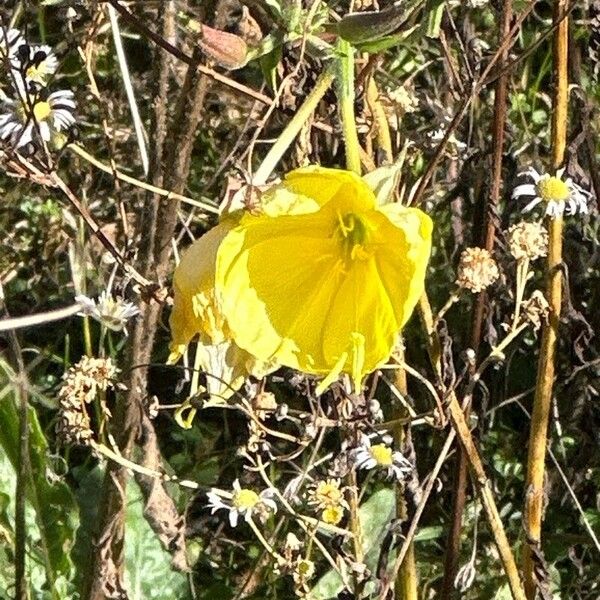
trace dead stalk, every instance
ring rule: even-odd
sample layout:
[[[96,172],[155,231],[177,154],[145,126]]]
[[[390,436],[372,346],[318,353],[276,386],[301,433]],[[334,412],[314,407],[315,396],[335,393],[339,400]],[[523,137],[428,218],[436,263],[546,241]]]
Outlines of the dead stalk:
[[[497,217],[496,210],[501,197],[502,177],[502,163],[506,117],[508,78],[509,72],[505,68],[508,58],[508,52],[505,48],[498,58],[498,68],[501,72],[495,86],[492,143],[492,170],[490,191],[485,196],[483,215],[484,221],[482,245],[488,251],[493,251]],[[454,587],[454,582],[458,567],[460,552],[460,538],[462,526],[462,519],[466,502],[467,478],[467,458],[460,447],[456,456],[453,489],[453,501],[451,522],[446,549],[444,569],[444,577],[440,595],[442,600],[450,599]],[[471,335],[471,347],[477,355],[479,350],[487,296],[486,292],[482,292],[477,297],[474,308]],[[500,42],[509,35],[512,16],[512,0],[503,0],[500,28]],[[465,410],[468,417],[470,407]]]
[[[448,395],[448,408],[451,421],[467,459],[471,473],[472,478],[485,511],[489,527],[500,556],[514,600],[525,600],[525,594],[514,556],[509,543],[490,487],[490,483],[462,409],[455,393],[451,390]],[[427,345],[430,358],[436,376],[441,382],[442,366],[440,351],[440,342],[433,326],[434,320],[426,293],[420,299],[419,309],[421,320],[427,335]]]
[[[534,557],[541,547],[541,528],[543,515],[545,462],[547,447],[547,434],[551,404],[555,366],[555,357],[561,309],[562,287],[562,276],[560,268],[562,261],[562,238],[563,222],[561,217],[548,220],[549,248],[547,260],[547,297],[550,307],[550,318],[543,328],[529,442],[524,517],[525,532],[527,537],[523,555],[523,567],[527,598],[533,600],[537,593],[536,565]],[[565,15],[568,8],[568,0],[554,0],[554,22],[556,26],[554,33],[553,58],[554,79],[552,125],[552,166],[555,170],[563,164],[566,144],[568,111],[568,19]]]

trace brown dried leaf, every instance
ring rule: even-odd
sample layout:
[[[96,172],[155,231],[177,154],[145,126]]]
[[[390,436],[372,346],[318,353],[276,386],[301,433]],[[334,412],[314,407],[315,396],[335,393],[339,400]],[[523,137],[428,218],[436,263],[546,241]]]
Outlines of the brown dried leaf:
[[[136,474],[136,480],[141,489],[144,499],[145,505],[143,513],[149,524],[158,537],[162,545],[172,556],[171,563],[174,569],[184,572],[190,570],[186,555],[184,518],[178,512],[173,500],[166,491],[163,481],[158,478]],[[144,413],[142,417],[140,446],[142,450],[142,458],[141,462],[143,466],[156,471],[162,471],[162,459],[158,445],[156,433],[148,416]]]

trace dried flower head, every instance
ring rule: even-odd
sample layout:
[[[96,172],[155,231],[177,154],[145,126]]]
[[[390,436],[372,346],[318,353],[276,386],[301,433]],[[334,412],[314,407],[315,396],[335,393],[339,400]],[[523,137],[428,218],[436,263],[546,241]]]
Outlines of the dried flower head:
[[[304,595],[306,592],[305,588],[310,580],[314,575],[315,569],[314,563],[307,558],[299,557],[296,561],[292,575],[295,585],[302,589],[296,591],[300,595]]]
[[[534,329],[537,330],[541,327],[542,323],[547,323],[550,310],[549,305],[544,295],[540,290],[535,290],[527,301],[523,302],[522,311],[523,318],[530,322]]]
[[[464,250],[461,255],[459,263],[457,281],[458,286],[469,290],[475,293],[481,292],[497,280],[499,276],[499,270],[496,262],[488,251],[482,248],[476,247],[472,247]]]
[[[114,388],[116,376],[120,371],[113,363],[111,358],[98,358],[83,356],[78,363],[70,367],[63,377],[64,382],[59,392],[59,398],[65,400],[70,399],[77,402],[82,401],[86,403],[91,403],[95,398],[99,390],[105,391],[110,388]]]
[[[532,260],[546,256],[548,249],[548,235],[546,230],[542,223],[522,221],[510,227],[508,233],[510,254],[516,259],[521,260],[525,259]]]
[[[79,410],[70,406],[65,407],[61,407],[56,425],[56,433],[59,439],[65,444],[88,445],[93,438],[93,432],[90,425],[90,420],[87,413],[84,409]]]
[[[93,436],[86,406],[95,400],[99,391],[115,387],[115,380],[119,371],[112,362],[110,358],[96,358],[84,356],[78,363],[70,367],[63,377],[64,381],[58,393],[59,405],[59,412],[56,430],[60,438],[66,443],[88,444]],[[105,416],[110,417],[110,413],[105,405],[101,404]]]

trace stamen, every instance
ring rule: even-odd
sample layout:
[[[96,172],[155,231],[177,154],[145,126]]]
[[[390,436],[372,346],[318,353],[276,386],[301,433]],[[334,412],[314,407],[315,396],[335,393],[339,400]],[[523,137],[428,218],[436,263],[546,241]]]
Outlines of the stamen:
[[[361,334],[353,331],[352,336],[353,351],[352,368],[352,376],[355,393],[360,394],[362,387],[362,373],[364,368],[365,358],[365,337]]]

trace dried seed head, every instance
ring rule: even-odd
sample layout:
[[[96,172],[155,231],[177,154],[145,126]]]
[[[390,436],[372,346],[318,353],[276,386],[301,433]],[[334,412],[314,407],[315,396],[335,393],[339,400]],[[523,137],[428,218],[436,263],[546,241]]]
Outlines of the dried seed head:
[[[531,323],[534,329],[537,330],[541,327],[542,323],[547,323],[550,310],[549,305],[544,295],[540,290],[534,291],[529,299],[523,303],[522,314],[524,319]]]
[[[79,409],[72,407],[61,408],[56,426],[56,433],[59,439],[65,444],[88,445],[93,436],[88,415],[83,408]]]
[[[467,289],[474,293],[478,293],[484,290],[498,279],[499,275],[499,270],[496,262],[488,251],[484,249],[476,247],[472,247],[464,250],[461,255],[458,270],[457,283],[459,287]]]
[[[98,391],[114,387],[114,382],[119,371],[115,366],[110,358],[96,358],[84,356],[78,363],[70,367],[63,377],[64,382],[59,392],[59,398],[62,405],[63,402],[79,404],[82,401],[86,403],[91,403],[95,398]]]
[[[548,235],[544,226],[539,222],[530,222],[523,221],[511,226],[508,232],[510,253],[515,259],[520,260],[526,259],[533,260],[547,255],[548,247]]]
[[[112,362],[111,358],[96,358],[84,356],[78,363],[70,367],[63,377],[64,382],[58,393],[59,405],[59,414],[56,429],[57,435],[66,443],[87,445],[93,436],[86,405],[94,401],[99,391],[115,387],[115,379],[119,371]],[[101,407],[106,417],[110,417],[110,412],[102,401]]]

